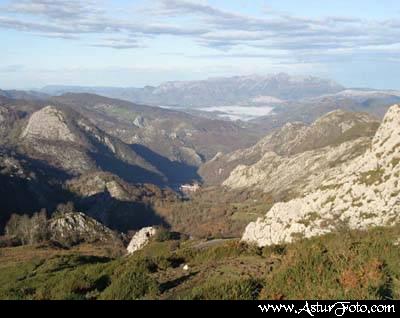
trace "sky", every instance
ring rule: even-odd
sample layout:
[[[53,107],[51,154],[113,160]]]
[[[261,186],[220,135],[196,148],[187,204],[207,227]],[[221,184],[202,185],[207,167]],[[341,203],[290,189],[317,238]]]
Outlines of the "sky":
[[[0,0],[0,89],[35,89],[48,85],[118,86],[129,87],[141,87],[147,85],[156,85],[168,80],[195,80],[213,77],[258,74],[260,75],[283,72],[295,75],[311,75],[332,79],[348,87],[364,87],[400,90],[400,0],[338,0],[332,1],[310,0],[208,0],[113,0]]]

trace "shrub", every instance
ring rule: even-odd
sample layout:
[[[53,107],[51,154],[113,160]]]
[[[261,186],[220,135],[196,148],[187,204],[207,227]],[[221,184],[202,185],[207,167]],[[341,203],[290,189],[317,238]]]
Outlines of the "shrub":
[[[158,227],[156,233],[154,237],[155,241],[160,242],[164,242],[170,240],[174,238],[172,233],[167,229],[164,227]]]

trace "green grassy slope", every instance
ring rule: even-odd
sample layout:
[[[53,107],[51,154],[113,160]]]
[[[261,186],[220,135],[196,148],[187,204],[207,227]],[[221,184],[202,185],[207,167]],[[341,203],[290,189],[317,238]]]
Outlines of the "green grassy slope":
[[[46,247],[28,247],[0,248],[0,299],[300,299],[304,298],[323,299],[400,299],[400,251],[397,245],[400,235],[400,226],[384,229],[380,228],[362,232],[344,230],[340,232],[291,244],[260,249],[242,244],[236,240],[218,240],[203,242],[193,240],[179,241],[153,242],[143,250],[131,256],[112,258],[98,246],[85,245],[68,250],[62,250]],[[183,264],[188,264],[189,270],[183,270]]]

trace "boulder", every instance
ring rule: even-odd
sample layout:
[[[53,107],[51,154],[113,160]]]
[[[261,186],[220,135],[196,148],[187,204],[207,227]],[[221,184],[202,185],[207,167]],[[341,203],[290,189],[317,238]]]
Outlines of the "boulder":
[[[127,248],[128,253],[130,254],[135,252],[136,251],[140,250],[148,244],[151,238],[155,235],[157,231],[155,227],[145,227],[138,231],[132,238]]]

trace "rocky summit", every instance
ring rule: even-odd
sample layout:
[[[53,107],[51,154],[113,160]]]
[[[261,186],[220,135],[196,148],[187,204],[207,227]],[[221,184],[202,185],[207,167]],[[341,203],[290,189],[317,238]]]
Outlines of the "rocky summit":
[[[399,222],[400,170],[400,105],[393,105],[388,111],[365,153],[343,164],[331,176],[322,178],[319,188],[287,202],[276,203],[266,214],[264,218],[259,218],[247,226],[242,237],[242,241],[262,246],[291,242],[299,238],[307,238],[320,235],[334,231],[344,226],[354,229],[364,229],[375,226],[389,226]]]

